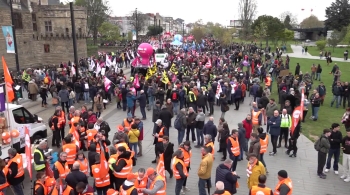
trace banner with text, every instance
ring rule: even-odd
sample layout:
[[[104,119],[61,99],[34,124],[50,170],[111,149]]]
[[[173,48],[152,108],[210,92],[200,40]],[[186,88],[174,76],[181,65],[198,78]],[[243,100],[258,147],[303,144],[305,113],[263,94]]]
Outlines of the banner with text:
[[[3,35],[4,35],[6,43],[7,53],[15,53],[15,46],[13,34],[12,26],[2,26]]]

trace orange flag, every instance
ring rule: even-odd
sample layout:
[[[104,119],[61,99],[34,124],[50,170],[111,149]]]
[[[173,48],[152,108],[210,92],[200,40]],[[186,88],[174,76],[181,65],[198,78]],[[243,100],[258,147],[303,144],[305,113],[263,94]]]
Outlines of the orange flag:
[[[31,147],[30,136],[29,131],[27,126],[24,126],[25,130],[25,151],[27,164],[27,168],[29,173],[30,179],[32,179],[32,164]]]
[[[107,175],[109,170],[108,163],[105,156],[105,152],[103,147],[101,147],[100,162],[100,178],[105,178]]]
[[[163,154],[160,154],[158,163],[156,168],[156,172],[160,175],[165,178],[165,171],[164,162],[164,158]]]
[[[291,133],[292,134],[293,134],[295,129],[298,124],[302,114],[303,113],[299,110],[301,110],[301,106],[297,106],[297,108],[296,106],[291,117],[292,119],[292,125],[290,129]]]
[[[7,99],[8,97],[7,102],[11,102],[15,99],[15,95],[12,87],[13,81],[10,74],[4,57],[2,55],[2,61],[4,73],[4,77],[6,85]]]

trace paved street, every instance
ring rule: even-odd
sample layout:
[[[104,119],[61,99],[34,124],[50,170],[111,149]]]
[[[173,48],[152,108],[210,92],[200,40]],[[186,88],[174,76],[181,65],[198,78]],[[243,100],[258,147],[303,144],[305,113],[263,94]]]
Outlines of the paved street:
[[[293,53],[286,53],[290,56],[288,57],[299,58],[311,59],[315,59],[319,60],[321,58],[318,56],[313,56],[308,53],[304,54],[302,52],[302,46],[300,45],[291,45],[291,47],[293,51]],[[332,57],[332,61],[335,62],[348,62],[346,61],[342,58],[340,58]],[[322,60],[326,60],[323,56]]]
[[[284,154],[285,148],[278,149],[277,155],[273,157],[267,156],[265,158],[269,172],[267,185],[273,189],[277,183],[277,172],[282,169],[286,169],[293,181],[294,187],[294,194],[299,195],[303,194],[316,195],[333,195],[348,194],[350,187],[349,183],[345,183],[337,176],[332,173],[328,173],[328,178],[325,180],[321,179],[316,176],[317,154],[313,147],[313,143],[302,135],[298,141],[299,152],[297,158],[290,158]],[[143,157],[138,158],[137,165],[133,170],[136,171],[140,168],[156,167],[151,162],[154,158],[154,148],[152,144],[153,140],[152,134],[153,124],[151,121],[152,112],[147,112],[148,119],[144,122],[144,135],[145,139],[143,142]],[[193,154],[189,179],[187,185],[191,190],[187,194],[198,194],[197,182],[198,182],[197,172],[200,162],[200,149],[193,148]],[[110,104],[102,115],[112,128],[111,136],[116,131],[115,127],[120,124],[122,120],[126,117],[126,113],[120,110],[116,110],[115,106]],[[249,110],[248,101],[241,106],[240,111],[234,111],[232,107],[226,115],[230,129],[236,128],[238,123],[244,119]],[[242,177],[239,181],[240,187],[237,194],[248,194],[246,182],[246,169],[247,161],[238,162],[237,173]],[[33,113],[37,113],[46,120],[53,112],[53,108],[44,109],[37,104],[29,102],[25,106]],[[212,182],[214,185],[215,175],[215,169],[220,163],[221,154],[215,153],[216,158],[212,172]],[[168,179],[167,190],[167,194],[174,194],[175,179]],[[31,194],[28,174],[24,183],[26,195]],[[176,143],[176,139],[177,133],[175,129],[170,129],[170,138],[171,142]],[[215,124],[218,120],[220,115],[219,107],[215,107]],[[140,116],[140,112],[138,108],[135,115]],[[216,151],[219,145],[216,143]],[[174,148],[178,148],[177,143]],[[51,142],[50,137],[48,142]],[[213,192],[214,188],[210,191]],[[92,182],[92,178],[89,180]]]

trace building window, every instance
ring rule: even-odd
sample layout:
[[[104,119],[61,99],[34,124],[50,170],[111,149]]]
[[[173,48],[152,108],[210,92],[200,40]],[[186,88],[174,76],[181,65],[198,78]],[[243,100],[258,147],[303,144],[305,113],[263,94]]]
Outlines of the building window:
[[[66,28],[66,33],[69,34],[69,28]]]
[[[83,29],[79,28],[78,29],[79,34],[82,34],[82,30]]]
[[[32,20],[33,22],[36,21],[36,14],[32,13]]]
[[[50,53],[50,45],[48,44],[44,44],[44,52],[46,53]]]
[[[23,29],[22,18],[22,17],[21,13],[13,13],[13,15],[14,25],[16,29]]]
[[[45,31],[48,32],[52,32],[52,22],[50,21],[45,21]]]
[[[37,23],[33,22],[33,31],[37,31]]]

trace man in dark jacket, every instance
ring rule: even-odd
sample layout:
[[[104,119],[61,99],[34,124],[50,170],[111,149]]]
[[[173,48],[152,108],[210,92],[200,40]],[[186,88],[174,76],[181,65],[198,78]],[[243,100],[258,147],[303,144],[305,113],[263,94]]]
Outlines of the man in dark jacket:
[[[165,105],[164,105],[161,107],[161,111],[159,113],[159,117],[158,119],[162,120],[162,124],[166,127],[167,131],[163,133],[165,134],[163,135],[169,136],[169,129],[171,125],[171,120],[173,116],[173,114],[169,111]]]
[[[78,183],[81,182],[85,182],[83,183],[88,184],[87,176],[82,172],[80,170],[80,164],[79,162],[75,162],[72,167],[71,172],[66,176],[65,180],[68,186],[72,187],[74,190],[76,195],[78,195],[78,193],[75,188]]]
[[[205,114],[205,111],[207,103],[207,97],[201,93],[199,93],[197,97],[197,102],[196,100],[197,108],[198,111],[198,108],[202,108],[203,113]]]
[[[127,97],[128,91],[125,87],[125,85],[123,85],[121,90],[122,98],[122,103],[123,111],[126,111],[127,107]]]
[[[228,159],[226,159],[223,164],[220,164],[217,168],[216,170],[215,181],[216,182],[220,181],[224,183],[224,190],[228,191],[232,194],[236,194],[237,193],[236,186],[237,180],[237,176],[233,174],[230,170],[232,163],[233,163],[232,160]]]
[[[160,110],[161,112],[160,102],[161,101],[157,100],[154,107],[152,115],[152,122],[156,122],[159,118]]]
[[[289,143],[288,148],[286,152],[287,155],[289,155],[289,157],[296,157],[297,151],[298,150],[297,145],[297,139],[299,138],[300,134],[300,130],[301,126],[300,125],[300,120],[297,125],[294,129],[293,132],[291,129],[290,134]],[[290,152],[293,152],[291,155]],[[262,137],[261,139],[263,139]],[[259,135],[260,137],[260,134]]]
[[[80,97],[83,91],[83,86],[81,82],[79,81],[81,80],[77,80],[74,84],[74,90],[76,97],[76,102],[79,103]]]
[[[213,121],[214,119],[213,117],[209,117],[209,121],[204,125],[203,130],[203,134],[206,135],[208,134],[211,135],[212,139],[213,143],[214,142],[217,135],[217,128]]]
[[[92,170],[92,165],[96,164],[95,157],[97,153],[96,150],[96,144],[92,143],[91,143],[89,147],[88,157],[88,161],[90,170],[91,170]],[[90,171],[90,176],[93,177],[92,172]]]
[[[135,99],[139,101],[140,110],[142,115],[142,120],[146,120],[146,111],[145,111],[147,103],[147,98],[145,92],[144,94],[144,90],[141,90],[140,92],[140,96],[139,96]]]
[[[158,119],[155,123],[155,129],[154,127],[153,132],[154,140],[153,145],[155,145],[155,152],[156,158],[154,161],[153,159],[152,163],[156,163],[156,160],[159,156],[160,152],[162,151],[163,143],[159,138],[162,138],[168,130],[163,124],[161,119]],[[160,135],[160,133],[163,129],[163,135]]]
[[[196,120],[195,121],[197,114],[193,111],[195,110],[191,107],[190,106],[188,110],[187,121],[186,137],[186,141],[189,141],[189,135],[191,131],[191,137],[193,142],[196,141],[195,133],[194,128],[195,128]]]
[[[8,168],[7,181],[12,188],[13,188],[16,195],[24,195],[22,186],[21,185],[24,180],[25,177],[23,163],[21,168],[19,165],[18,158],[21,158],[20,154],[17,154],[17,150],[15,148],[11,148],[8,150],[8,154],[11,160],[8,163]]]
[[[122,146],[121,146],[117,148],[119,156],[118,155],[118,159],[116,159],[115,163],[113,163],[111,164],[113,169],[112,171],[117,172],[121,172],[123,168],[127,166],[127,164],[126,160],[131,160],[131,152],[127,151],[126,152],[126,148]],[[126,179],[127,178],[115,178],[114,184],[116,188],[114,189],[119,189],[122,184],[123,184]]]
[[[277,144],[278,138],[280,135],[281,127],[280,129],[281,120],[278,109],[274,111],[274,116],[272,117],[268,120],[268,124],[270,128],[270,130],[269,132],[271,136],[271,142],[273,147],[273,151],[270,152],[269,155],[274,156],[277,152]]]
[[[209,104],[209,116],[213,115],[214,113],[214,104],[216,97],[215,98],[215,93],[211,87],[209,87],[208,91],[208,95],[207,99]]]

